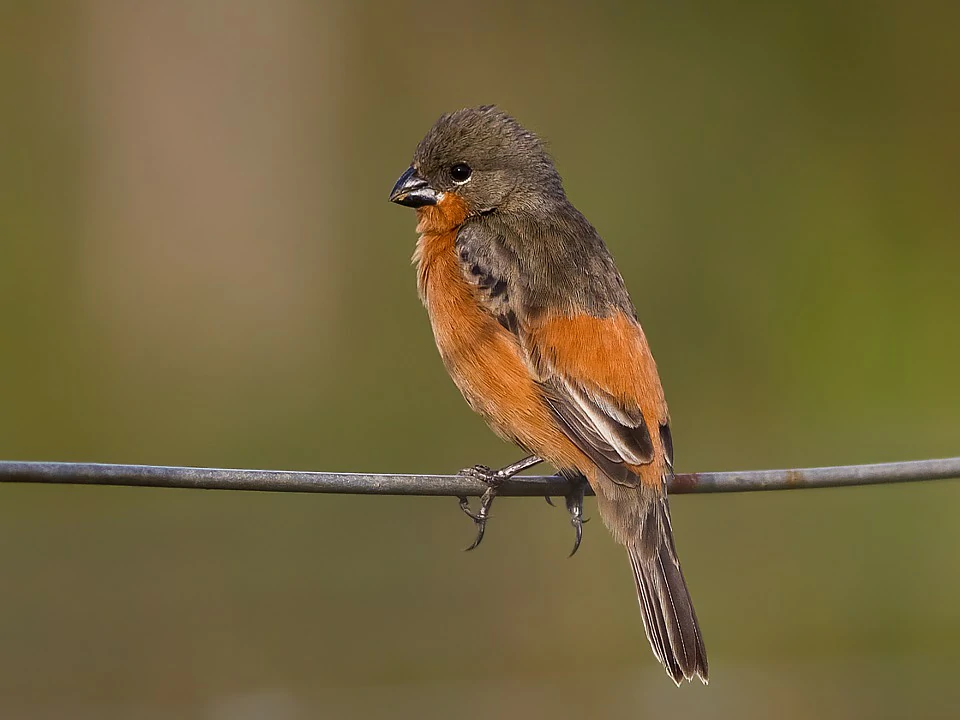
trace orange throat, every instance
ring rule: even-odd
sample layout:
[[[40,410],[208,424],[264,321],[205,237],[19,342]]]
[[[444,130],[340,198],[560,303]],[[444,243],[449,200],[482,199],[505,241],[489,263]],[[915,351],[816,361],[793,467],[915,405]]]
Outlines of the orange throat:
[[[417,209],[418,223],[417,232],[423,234],[439,234],[449,232],[458,228],[464,221],[468,213],[466,205],[460,197],[450,192],[440,193],[437,204],[424,206]]]
[[[440,262],[445,265],[454,259],[454,247],[458,230],[468,214],[466,206],[462,199],[451,193],[442,193],[436,205],[422,207],[417,209],[418,224],[416,230],[420,234],[412,261],[417,265],[418,277],[418,288],[421,299],[426,303],[430,269]]]

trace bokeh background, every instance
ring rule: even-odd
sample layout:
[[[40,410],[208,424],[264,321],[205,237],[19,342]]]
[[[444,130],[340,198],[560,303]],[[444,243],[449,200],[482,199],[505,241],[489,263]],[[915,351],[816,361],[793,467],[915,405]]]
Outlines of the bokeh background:
[[[679,470],[740,469],[915,459],[960,454],[960,83],[960,5],[935,3],[536,3],[198,2],[90,2],[5,3],[0,20],[0,458],[356,471],[449,472],[480,461],[494,466],[518,458],[465,407],[437,357],[409,264],[415,238],[413,213],[385,201],[418,140],[440,112],[495,101],[548,139],[572,199],[599,228],[619,262],[655,351],[672,408]],[[7,718],[613,718],[856,718],[957,717],[960,628],[960,483],[680,498],[673,503],[676,533],[710,652],[712,685],[674,688],[648,651],[625,558],[596,522],[573,560],[565,512],[535,500],[501,500],[483,547],[464,555],[473,528],[452,500],[21,486],[0,486],[0,717]]]

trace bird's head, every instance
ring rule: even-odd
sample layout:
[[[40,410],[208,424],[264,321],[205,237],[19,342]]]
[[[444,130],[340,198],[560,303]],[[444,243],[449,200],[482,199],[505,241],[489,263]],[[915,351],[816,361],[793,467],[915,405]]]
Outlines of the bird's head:
[[[539,138],[493,105],[459,110],[442,116],[420,142],[414,154],[412,166],[402,174],[389,196],[392,202],[420,209],[434,207],[452,217],[464,218],[500,210],[513,211],[547,209],[552,201],[563,196],[561,181],[552,161]]]

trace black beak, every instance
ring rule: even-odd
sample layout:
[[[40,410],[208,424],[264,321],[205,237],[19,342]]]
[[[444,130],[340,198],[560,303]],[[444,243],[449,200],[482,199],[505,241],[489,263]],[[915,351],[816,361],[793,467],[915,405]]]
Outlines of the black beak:
[[[424,179],[419,176],[414,168],[410,167],[399,178],[390,194],[389,201],[405,206],[417,208],[437,204],[437,193]]]

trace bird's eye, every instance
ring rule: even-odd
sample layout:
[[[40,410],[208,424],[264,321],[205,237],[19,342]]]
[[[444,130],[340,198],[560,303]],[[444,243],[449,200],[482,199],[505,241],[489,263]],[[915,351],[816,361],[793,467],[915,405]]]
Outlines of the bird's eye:
[[[470,179],[472,172],[471,168],[466,163],[460,162],[453,165],[450,169],[451,176],[454,182],[460,184],[464,183]]]

